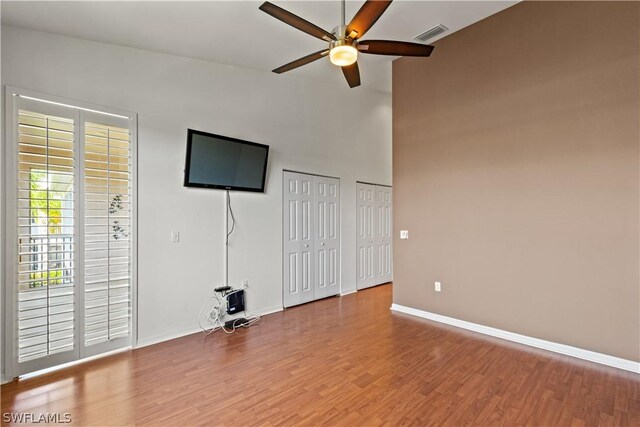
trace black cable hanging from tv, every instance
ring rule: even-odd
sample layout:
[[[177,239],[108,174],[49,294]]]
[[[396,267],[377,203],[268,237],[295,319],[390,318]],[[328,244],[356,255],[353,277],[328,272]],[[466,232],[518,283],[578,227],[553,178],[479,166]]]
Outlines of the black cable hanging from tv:
[[[231,230],[228,231],[226,235],[226,245],[228,248],[229,242],[229,236],[234,232],[235,228],[235,223],[236,223],[232,207],[231,202],[230,192],[228,190],[226,191],[227,195],[227,209],[232,219],[232,225]]]

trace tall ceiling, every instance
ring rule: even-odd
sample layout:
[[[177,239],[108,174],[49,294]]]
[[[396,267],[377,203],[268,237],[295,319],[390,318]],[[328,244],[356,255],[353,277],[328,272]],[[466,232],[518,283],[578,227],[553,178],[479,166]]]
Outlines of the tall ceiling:
[[[326,44],[285,24],[258,10],[261,1],[30,1],[3,1],[1,5],[2,24],[153,51],[205,60],[259,70],[269,71],[290,61],[319,50]],[[412,41],[413,37],[438,24],[442,24],[450,29],[443,37],[507,8],[518,1],[406,1],[396,0],[364,38]],[[273,2],[329,31],[340,23],[340,3],[336,1],[291,1],[273,0]],[[391,62],[395,57],[360,55],[359,60],[363,88],[387,92],[391,92]],[[286,76],[346,84],[341,73],[326,58],[287,73]],[[346,18],[348,22],[362,4],[361,1],[346,1]]]

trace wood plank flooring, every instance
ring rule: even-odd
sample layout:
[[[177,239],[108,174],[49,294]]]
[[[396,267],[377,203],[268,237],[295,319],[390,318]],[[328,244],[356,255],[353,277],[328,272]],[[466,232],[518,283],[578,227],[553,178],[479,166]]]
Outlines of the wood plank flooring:
[[[264,317],[259,325],[227,335],[218,332],[208,337],[196,334],[2,386],[2,413],[70,413],[72,424],[86,426],[147,425],[161,426],[208,425],[250,426],[255,425],[346,425],[350,426],[451,425],[640,426],[640,376],[453,328],[390,311],[392,286],[385,285],[342,297],[323,300]]]

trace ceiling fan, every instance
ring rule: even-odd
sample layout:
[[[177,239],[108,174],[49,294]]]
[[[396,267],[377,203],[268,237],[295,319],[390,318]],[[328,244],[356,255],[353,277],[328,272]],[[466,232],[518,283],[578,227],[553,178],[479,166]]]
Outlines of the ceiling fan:
[[[334,28],[330,33],[298,16],[267,1],[261,5],[259,9],[279,20],[297,29],[329,43],[329,47],[313,53],[286,64],[273,70],[277,74],[283,73],[315,61],[329,55],[331,63],[341,67],[344,75],[350,87],[354,88],[360,85],[360,75],[357,61],[358,53],[398,56],[415,56],[428,57],[433,50],[433,46],[407,42],[384,40],[372,40],[360,41],[361,37],[372,27],[389,6],[393,0],[367,0],[355,15],[349,24],[345,25],[345,0],[341,0],[341,24]]]

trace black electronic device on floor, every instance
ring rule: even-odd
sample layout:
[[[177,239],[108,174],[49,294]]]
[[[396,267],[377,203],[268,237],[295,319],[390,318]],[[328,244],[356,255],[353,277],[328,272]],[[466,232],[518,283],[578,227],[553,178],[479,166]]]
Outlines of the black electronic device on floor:
[[[225,323],[224,327],[227,329],[236,329],[243,326],[247,325],[251,322],[249,320],[243,317],[233,319],[226,322]]]
[[[239,290],[235,290],[230,292],[226,294],[227,306],[227,314],[235,314],[241,312],[245,310],[244,292],[243,288]]]

